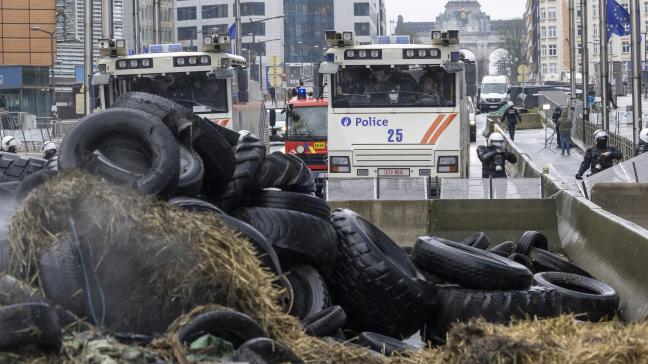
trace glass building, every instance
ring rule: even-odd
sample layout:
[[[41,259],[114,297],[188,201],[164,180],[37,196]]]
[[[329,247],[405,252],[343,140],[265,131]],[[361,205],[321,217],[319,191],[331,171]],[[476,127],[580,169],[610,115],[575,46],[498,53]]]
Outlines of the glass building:
[[[284,39],[285,52],[284,59],[286,63],[312,63],[320,60],[325,49],[324,38],[324,31],[334,29],[334,0],[284,0],[284,27],[285,41]]]

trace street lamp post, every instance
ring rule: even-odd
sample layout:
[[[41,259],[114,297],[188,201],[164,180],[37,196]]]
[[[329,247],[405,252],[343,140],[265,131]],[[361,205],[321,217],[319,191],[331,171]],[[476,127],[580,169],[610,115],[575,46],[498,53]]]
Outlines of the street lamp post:
[[[50,81],[51,87],[50,91],[51,103],[52,106],[56,105],[55,92],[55,86],[56,88],[54,69],[56,61],[55,62],[54,43],[54,37],[55,31],[49,31],[42,29],[39,27],[32,27],[31,30],[33,31],[42,32],[48,34],[50,38],[50,42],[51,64],[51,68]]]

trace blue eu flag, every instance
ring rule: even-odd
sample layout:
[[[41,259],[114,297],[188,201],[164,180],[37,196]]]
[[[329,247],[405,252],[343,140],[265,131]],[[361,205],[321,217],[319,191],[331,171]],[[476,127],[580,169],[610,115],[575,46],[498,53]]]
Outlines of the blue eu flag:
[[[608,41],[613,33],[619,36],[631,35],[631,19],[630,15],[627,10],[616,1],[614,0],[607,0],[607,39]]]
[[[235,39],[236,37],[236,32],[237,34],[236,27],[236,23],[233,23],[229,28],[228,32],[231,39]]]

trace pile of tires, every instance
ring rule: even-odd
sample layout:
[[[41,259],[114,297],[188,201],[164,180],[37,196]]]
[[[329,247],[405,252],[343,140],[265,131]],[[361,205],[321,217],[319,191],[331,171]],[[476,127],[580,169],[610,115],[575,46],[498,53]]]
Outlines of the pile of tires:
[[[585,272],[565,259],[548,251],[548,239],[538,231],[528,231],[523,233],[518,242],[503,242],[488,250],[490,243],[484,233],[477,233],[459,242],[426,235],[418,239],[410,255],[414,264],[426,274],[429,279],[437,281],[438,303],[432,317],[421,329],[422,340],[435,344],[443,343],[452,324],[482,318],[489,322],[505,324],[515,319],[553,317],[562,314],[573,314],[577,318],[595,321],[614,317],[618,306],[618,296],[612,288],[602,282],[594,280]]]

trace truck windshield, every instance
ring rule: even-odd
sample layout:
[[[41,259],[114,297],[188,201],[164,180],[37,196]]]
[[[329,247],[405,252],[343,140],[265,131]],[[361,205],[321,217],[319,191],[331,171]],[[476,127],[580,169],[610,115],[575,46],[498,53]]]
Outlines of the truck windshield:
[[[507,92],[506,89],[506,84],[496,83],[483,83],[481,93],[485,94],[490,93],[504,94]]]
[[[401,65],[394,68],[387,66],[347,66],[343,68],[334,76],[333,99],[333,107],[365,108],[372,107],[450,107],[456,106],[455,75],[446,72],[441,66],[427,66]]]
[[[134,91],[145,92],[161,96],[170,99],[183,105],[191,110],[195,107],[203,106],[209,109],[213,112],[224,113],[228,111],[227,85],[226,80],[210,78],[205,72],[188,74],[184,73],[169,73],[163,76],[159,74],[152,75],[130,76],[124,78],[128,81],[129,91]]]
[[[321,139],[327,137],[328,108],[324,106],[319,106],[317,107],[296,107],[290,112],[288,112],[287,119],[288,124],[287,129],[288,138],[313,139]]]

